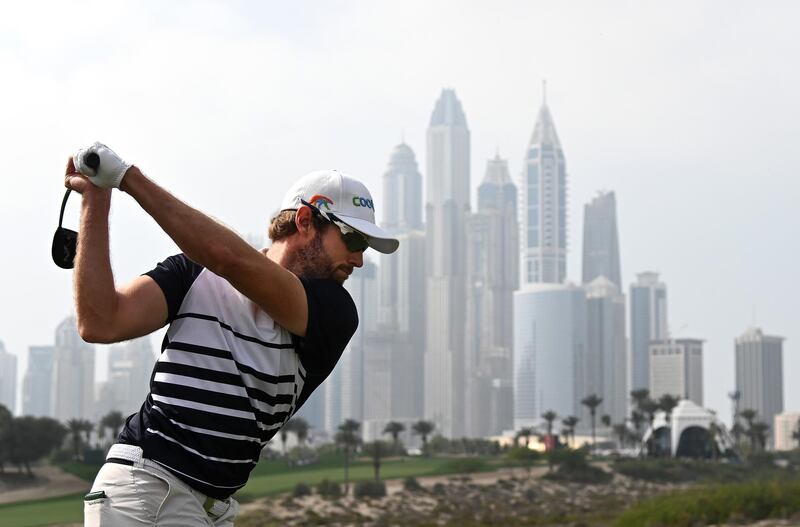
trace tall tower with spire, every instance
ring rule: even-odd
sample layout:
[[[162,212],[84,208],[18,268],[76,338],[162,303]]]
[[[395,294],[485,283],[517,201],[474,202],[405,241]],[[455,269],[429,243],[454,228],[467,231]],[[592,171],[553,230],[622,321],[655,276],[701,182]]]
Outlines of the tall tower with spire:
[[[425,395],[424,408],[425,418],[434,422],[438,431],[448,437],[461,437],[464,432],[464,331],[465,309],[465,222],[470,206],[470,134],[461,104],[453,89],[444,89],[433,110],[427,134],[426,220],[427,332],[425,358]]]
[[[513,427],[512,353],[513,331],[513,292],[518,286],[518,251],[517,192],[509,174],[507,161],[498,156],[488,161],[485,177],[479,187],[477,212],[470,215],[467,224],[467,277],[466,362],[467,390],[466,432],[468,437],[482,437],[499,434]]]
[[[566,277],[567,231],[567,175],[565,158],[545,96],[526,152],[519,187],[521,194],[520,205],[521,235],[521,280],[522,284],[537,283],[563,283]]]

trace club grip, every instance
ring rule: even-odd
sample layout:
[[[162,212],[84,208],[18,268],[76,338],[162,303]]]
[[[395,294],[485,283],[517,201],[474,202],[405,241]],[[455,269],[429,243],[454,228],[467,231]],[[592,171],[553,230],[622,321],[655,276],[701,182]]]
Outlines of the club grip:
[[[100,165],[100,159],[98,154],[94,152],[90,152],[84,156],[84,163],[89,167],[96,171],[97,171]]]

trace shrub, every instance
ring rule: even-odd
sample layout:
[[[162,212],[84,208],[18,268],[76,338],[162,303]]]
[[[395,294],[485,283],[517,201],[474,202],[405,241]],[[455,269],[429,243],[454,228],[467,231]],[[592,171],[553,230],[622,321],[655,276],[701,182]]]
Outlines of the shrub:
[[[329,479],[324,479],[317,485],[317,493],[321,496],[328,498],[338,498],[342,496],[342,491],[340,486],[338,483],[327,480]]]
[[[409,475],[403,482],[404,490],[411,492],[419,492],[424,490],[424,488],[418,481],[415,477]]]
[[[709,487],[698,487],[638,503],[624,512],[614,524],[618,527],[630,527],[642,525],[668,525],[676,527],[690,527],[698,525],[726,523],[734,519],[740,522],[753,522],[768,518],[790,517],[800,513],[800,481],[777,480],[769,482],[757,482],[720,485]]]
[[[386,496],[386,485],[381,481],[368,480],[366,481],[360,481],[355,484],[354,489],[354,496],[360,498],[377,498]]]
[[[303,482],[300,482],[295,485],[293,492],[293,497],[299,497],[311,495],[312,491],[311,487],[307,484]]]

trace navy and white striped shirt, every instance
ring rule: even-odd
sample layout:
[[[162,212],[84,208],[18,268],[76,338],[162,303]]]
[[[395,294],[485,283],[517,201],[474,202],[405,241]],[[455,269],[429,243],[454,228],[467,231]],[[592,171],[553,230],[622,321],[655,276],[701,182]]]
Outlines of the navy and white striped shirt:
[[[142,447],[146,458],[156,461],[195,489],[216,499],[224,499],[244,486],[264,446],[330,373],[356,329],[358,321],[355,305],[346,290],[334,280],[301,280],[306,291],[309,312],[306,336],[301,338],[291,334],[225,280],[180,254],[169,258],[147,273],[161,288],[167,300],[169,328],[151,378],[150,391],[140,411],[129,417],[118,440]]]

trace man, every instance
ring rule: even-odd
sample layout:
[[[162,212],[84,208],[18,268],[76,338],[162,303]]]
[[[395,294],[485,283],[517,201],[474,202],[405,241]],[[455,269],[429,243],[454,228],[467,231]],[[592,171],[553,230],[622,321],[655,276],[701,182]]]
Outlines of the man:
[[[229,229],[172,196],[102,144],[96,143],[69,160],[64,185],[82,194],[81,223],[74,277],[78,327],[82,338],[90,342],[116,342],[146,335],[168,323],[169,327],[151,379],[150,392],[139,412],[129,417],[85,501],[85,525],[142,526],[232,525],[239,505],[229,496],[244,485],[263,448],[331,371],[357,326],[357,314],[352,299],[341,285],[362,261],[367,246],[388,254],[397,249],[399,243],[375,225],[373,200],[363,183],[336,171],[313,172],[295,183],[284,198],[279,215],[273,219],[268,232],[274,244],[267,250],[257,251]],[[108,217],[112,188],[118,188],[133,197],[183,251],[126,285],[116,289],[111,269],[108,242]]]

